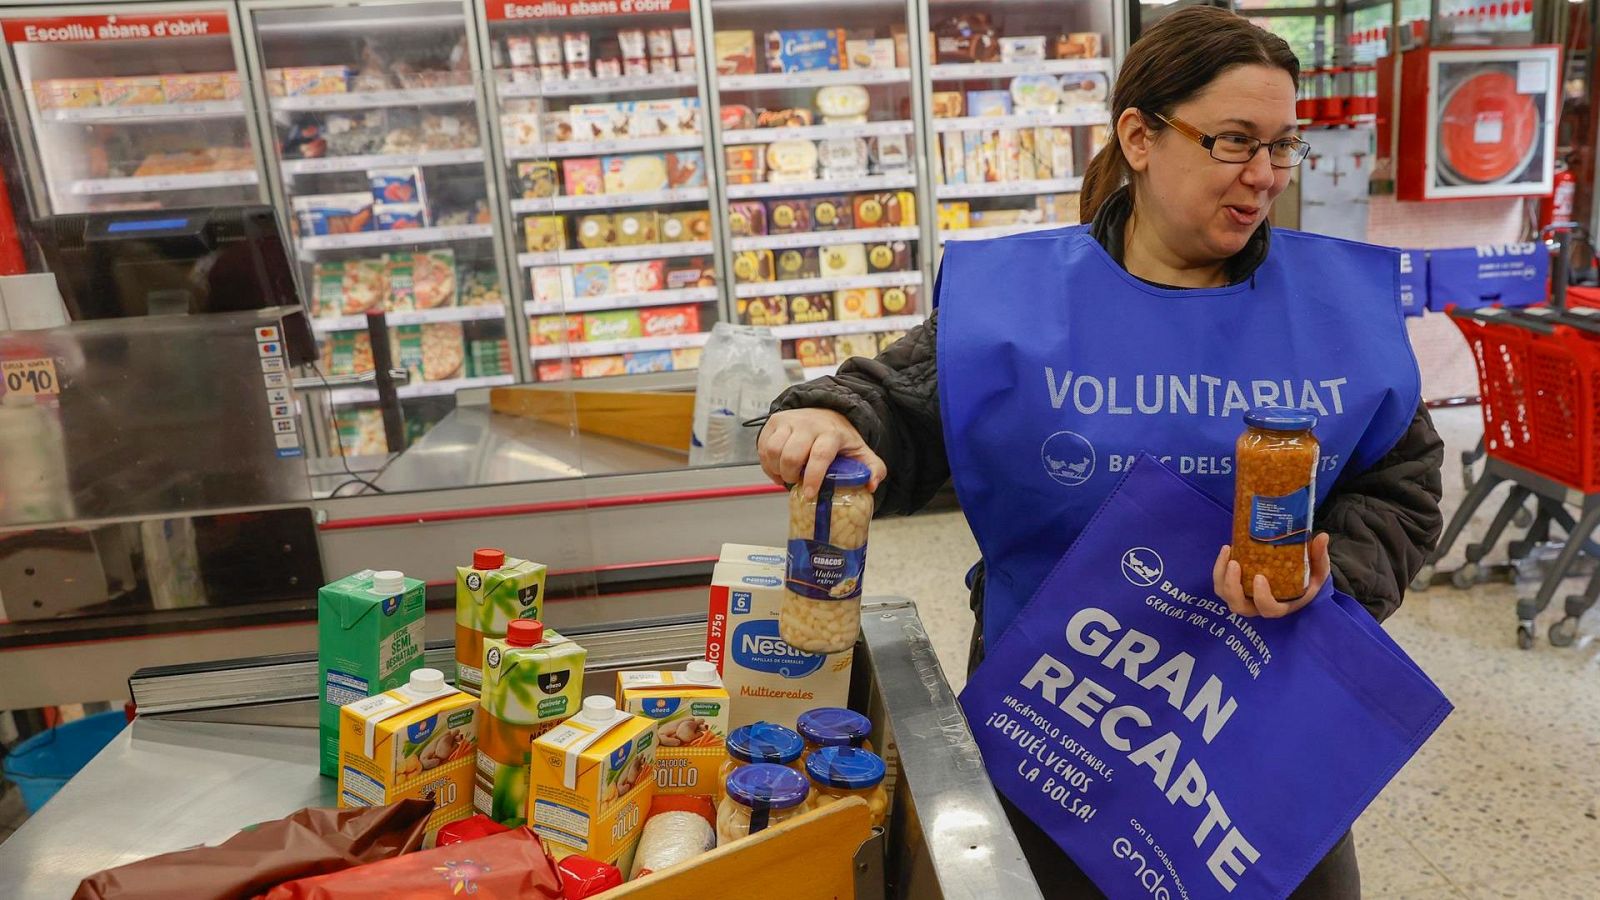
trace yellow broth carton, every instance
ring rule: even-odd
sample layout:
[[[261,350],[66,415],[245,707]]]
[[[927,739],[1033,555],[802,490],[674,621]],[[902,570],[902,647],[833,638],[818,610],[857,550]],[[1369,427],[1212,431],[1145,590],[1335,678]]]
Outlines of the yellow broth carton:
[[[732,703],[727,727],[736,728],[758,721],[793,723],[802,712],[825,706],[847,706],[854,649],[825,654],[815,654],[795,649],[782,640],[777,624],[784,593],[784,573],[769,566],[720,561],[713,570],[707,631],[706,660],[717,666]]]
[[[476,786],[473,801],[475,810],[511,827],[523,824],[528,808],[528,770],[532,740],[580,710],[587,650],[536,620],[518,619],[509,623],[507,636],[486,640],[483,667],[484,678],[479,719]]]
[[[472,566],[457,568],[456,611],[456,639],[457,687],[476,696],[482,691],[484,640],[505,636],[509,622],[516,619],[542,619],[547,570],[545,565],[508,557],[499,549],[474,550]]]
[[[473,696],[446,685],[441,671],[423,668],[413,672],[407,685],[345,706],[341,709],[339,791],[340,808],[385,805],[412,798],[429,799],[436,806],[428,821],[427,840],[430,844],[440,827],[471,815],[478,704]]]
[[[713,664],[699,660],[688,664],[687,671],[623,671],[618,674],[619,705],[627,711],[656,722],[656,785],[659,794],[718,794],[717,780],[724,757],[730,710],[729,697]]]
[[[534,740],[530,761],[530,794],[529,823],[556,859],[577,853],[628,871],[655,791],[656,722],[619,710],[611,697],[593,696],[586,698],[580,713]]]

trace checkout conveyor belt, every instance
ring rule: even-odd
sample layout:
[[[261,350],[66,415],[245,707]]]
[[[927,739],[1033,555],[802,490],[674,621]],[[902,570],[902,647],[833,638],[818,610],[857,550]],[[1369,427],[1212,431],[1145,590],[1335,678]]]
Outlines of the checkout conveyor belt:
[[[301,807],[335,804],[335,782],[317,774],[316,658],[301,654],[140,671],[129,683],[141,716],[0,848],[0,883],[8,900],[58,900],[71,895],[82,878],[98,870],[198,844],[219,842],[246,826],[286,815]],[[858,897],[949,898],[1032,900],[1042,897],[983,768],[981,758],[912,601],[880,598],[865,602],[851,688],[851,705],[874,720],[873,743],[899,759],[883,865],[858,866]],[[588,629],[571,634],[590,650],[585,693],[611,693],[619,669],[675,666],[703,656],[704,618]],[[452,650],[430,645],[427,664],[452,672]]]

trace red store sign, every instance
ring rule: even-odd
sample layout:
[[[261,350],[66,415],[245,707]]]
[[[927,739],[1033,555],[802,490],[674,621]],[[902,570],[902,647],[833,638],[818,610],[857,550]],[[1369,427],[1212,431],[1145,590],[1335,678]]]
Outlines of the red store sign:
[[[229,19],[225,12],[196,12],[163,14],[78,16],[47,18],[11,19],[3,23],[3,34],[6,43],[84,43],[215,36],[229,34]]]
[[[592,17],[671,13],[689,13],[691,0],[486,0],[487,18],[492,21],[532,21]]]

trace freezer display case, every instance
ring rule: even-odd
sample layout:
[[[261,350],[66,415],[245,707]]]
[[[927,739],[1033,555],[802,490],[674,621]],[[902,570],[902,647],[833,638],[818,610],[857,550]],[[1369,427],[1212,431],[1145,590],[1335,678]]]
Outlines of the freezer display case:
[[[273,156],[271,177],[290,232],[304,296],[322,344],[318,376],[355,374],[373,369],[373,339],[365,328],[368,311],[385,311],[393,365],[408,371],[410,381],[399,388],[408,440],[418,437],[453,408],[459,389],[514,383],[520,370],[511,349],[515,329],[508,316],[507,271],[497,234],[486,112],[470,7],[459,1],[348,4],[262,0],[241,5],[263,121]],[[365,455],[386,450],[377,390],[367,387],[346,387],[324,392],[334,426],[326,432],[329,454]]]
[[[1108,137],[1114,30],[1111,4],[1064,4],[1034,0],[976,3],[969,0],[930,0],[926,55],[931,83],[929,153],[938,202],[937,225],[938,241],[992,237],[1077,223],[1081,174],[1092,155]]]
[[[267,199],[243,80],[238,25],[230,3],[143,4],[15,8],[0,13],[10,121],[24,164],[31,209],[36,216],[128,209],[165,209],[259,203]]]
[[[544,381],[694,370],[719,311],[716,249],[710,203],[709,146],[691,0],[621,3],[540,3],[486,0],[482,18],[492,71],[503,183],[518,299],[527,318],[527,349],[534,379]]]
[[[922,195],[920,140],[921,94],[916,76],[914,6],[899,0],[831,0],[801,4],[751,0],[709,0],[711,45],[706,52],[715,95],[734,313],[742,324],[771,327],[782,341],[785,355],[800,361],[808,377],[831,373],[839,361],[852,356],[873,356],[923,319],[928,300],[927,261],[920,221],[931,207]]]

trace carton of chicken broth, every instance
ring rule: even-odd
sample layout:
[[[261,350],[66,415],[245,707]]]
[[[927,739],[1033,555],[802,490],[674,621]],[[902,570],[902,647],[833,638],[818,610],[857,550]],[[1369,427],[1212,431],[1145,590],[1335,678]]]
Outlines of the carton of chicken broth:
[[[528,822],[557,860],[577,853],[628,871],[656,789],[654,770],[656,754],[654,721],[619,710],[611,696],[586,697],[581,712],[533,740],[530,757]]]
[[[689,663],[687,671],[619,671],[617,693],[620,708],[656,722],[656,777],[658,794],[718,794],[717,780],[726,751],[730,701],[712,664],[699,661]]]
[[[830,654],[813,654],[793,649],[779,636],[778,619],[784,592],[783,570],[769,565],[753,565],[736,562],[719,562],[714,569],[710,595],[706,659],[717,666],[730,699],[729,730],[758,721],[792,723],[802,713],[819,706],[847,706],[853,649]]]

